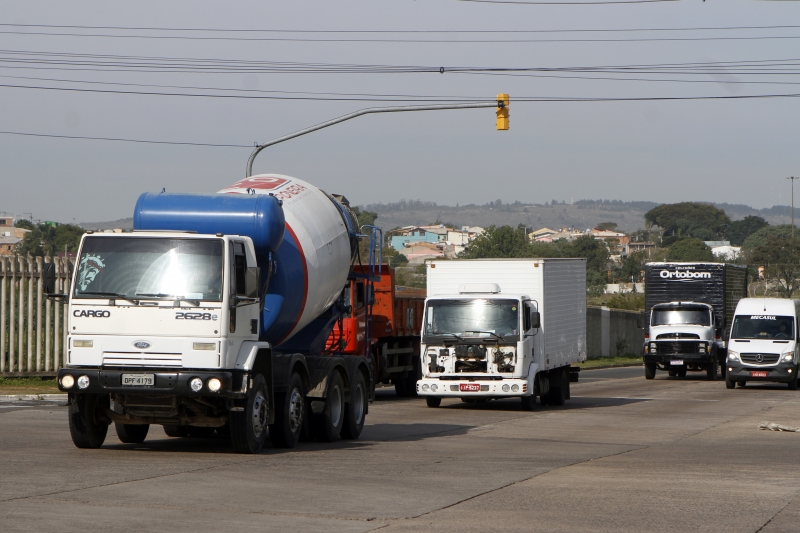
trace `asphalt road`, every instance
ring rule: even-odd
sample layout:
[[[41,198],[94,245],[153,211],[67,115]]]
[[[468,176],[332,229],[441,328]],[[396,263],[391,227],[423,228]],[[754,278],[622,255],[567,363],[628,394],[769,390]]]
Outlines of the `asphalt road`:
[[[660,373],[655,381],[645,381],[641,367],[584,371],[566,407],[521,411],[518,400],[471,404],[446,400],[440,409],[429,409],[421,399],[397,399],[389,388],[379,391],[361,440],[327,445],[306,442],[291,451],[268,449],[259,456],[234,455],[224,439],[173,439],[154,426],[144,445],[120,445],[111,429],[105,446],[99,450],[77,450],[70,442],[64,406],[36,403],[0,405],[0,531],[14,531],[303,531],[453,531],[634,532],[659,531],[800,532],[800,434],[758,431],[761,420],[800,427],[800,394],[778,384],[726,390],[723,382],[706,382],[701,373],[673,380]]]

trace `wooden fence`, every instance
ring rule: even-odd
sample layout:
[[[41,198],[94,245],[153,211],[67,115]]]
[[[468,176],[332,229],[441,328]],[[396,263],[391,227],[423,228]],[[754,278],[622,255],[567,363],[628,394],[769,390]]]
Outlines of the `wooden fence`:
[[[0,257],[0,376],[38,376],[54,375],[64,360],[68,326],[66,314],[66,305],[43,297],[42,267],[44,263],[56,263],[56,293],[69,293],[71,281],[70,275],[74,267],[74,260],[64,258]]]

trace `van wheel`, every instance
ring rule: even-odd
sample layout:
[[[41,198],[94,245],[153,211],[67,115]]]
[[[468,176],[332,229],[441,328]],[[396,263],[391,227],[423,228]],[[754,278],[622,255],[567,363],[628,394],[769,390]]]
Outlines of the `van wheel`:
[[[106,437],[109,424],[100,420],[101,409],[109,407],[110,403],[109,395],[89,394],[74,394],[68,410],[70,434],[75,446],[79,448],[99,448],[103,443]]]
[[[357,439],[360,435],[364,427],[367,405],[367,401],[366,383],[363,374],[357,370],[355,374],[354,382],[351,388],[351,401],[346,404],[341,436],[345,439]]]
[[[238,453],[255,454],[260,452],[266,439],[267,435],[269,408],[269,398],[265,379],[260,373],[253,378],[253,386],[248,390],[243,411],[230,412],[230,437],[234,450]],[[195,429],[190,427],[190,432]]]
[[[437,397],[427,396],[426,399],[426,403],[429,408],[438,408],[441,404],[441,397]]]
[[[797,368],[795,368],[793,374],[794,374],[792,379],[788,382],[788,388],[793,391],[798,390],[798,381]]]
[[[654,363],[646,363],[644,364],[645,370],[645,378],[649,380],[654,379],[656,374],[656,364]]]
[[[341,376],[335,369],[332,373],[328,386],[327,395],[322,411],[319,413],[315,413],[314,426],[317,439],[326,442],[333,442],[340,438],[343,423],[345,406],[344,401],[344,385]]]
[[[567,374],[563,369],[559,369],[555,372],[555,376],[551,371],[551,377],[555,379],[552,380],[557,383],[554,387],[552,383],[549,396],[551,405],[558,406],[562,406],[565,404],[567,396],[568,378]]]
[[[298,441],[303,428],[305,413],[305,394],[302,380],[298,374],[294,373],[290,378],[286,393],[276,397],[276,414],[274,424],[269,426],[269,436],[273,446],[281,448],[293,448]]]
[[[734,389],[736,385],[736,383],[728,377],[726,377],[725,380],[726,388],[729,389]]]
[[[139,444],[143,442],[147,435],[150,425],[146,424],[140,425],[115,423],[115,427],[119,440],[123,443],[128,443]]]

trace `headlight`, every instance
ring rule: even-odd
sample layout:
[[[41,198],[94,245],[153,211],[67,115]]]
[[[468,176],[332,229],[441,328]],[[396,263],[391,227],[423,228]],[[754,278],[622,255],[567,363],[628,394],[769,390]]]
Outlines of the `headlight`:
[[[432,392],[434,392],[438,391],[438,385],[436,384],[432,384],[430,388]]]
[[[203,386],[203,383],[201,379],[196,377],[197,378],[193,378],[190,382],[190,388],[195,392],[197,392],[201,390]]]
[[[65,374],[61,379],[61,384],[63,388],[68,389],[72,388],[74,386],[75,380],[73,376],[68,374]]]
[[[431,387],[427,384],[423,384],[422,386],[422,390],[423,392],[427,392],[430,388]]]
[[[515,384],[511,386],[511,391],[514,392],[518,392],[519,390],[519,385]]]
[[[781,362],[788,363],[792,362],[794,357],[794,353],[792,352],[785,352],[787,353],[783,353],[781,358]]]
[[[92,348],[93,346],[93,340],[73,340],[73,347],[76,348]]]
[[[77,379],[77,384],[80,389],[85,389],[89,387],[90,381],[89,377],[85,375],[81,376]]]
[[[502,391],[507,393],[508,392],[510,391],[510,386],[508,384],[504,384],[502,387]]]
[[[651,353],[655,353],[657,350],[657,344],[655,343],[650,343],[650,351]]]
[[[727,360],[729,361],[736,362],[740,361],[739,354],[738,352],[729,350],[728,353]]]
[[[212,392],[216,392],[220,390],[221,386],[221,381],[217,378],[210,378],[207,383],[208,389]]]
[[[698,344],[699,351],[702,352],[706,352],[707,344],[702,342]]]

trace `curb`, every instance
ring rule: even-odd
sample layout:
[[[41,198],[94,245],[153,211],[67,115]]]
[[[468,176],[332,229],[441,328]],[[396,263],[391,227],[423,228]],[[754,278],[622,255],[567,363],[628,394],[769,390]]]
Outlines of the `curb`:
[[[643,363],[633,363],[629,364],[624,364],[605,366],[601,367],[583,368],[582,367],[581,372],[596,370],[601,370],[613,368],[619,368],[632,367],[643,366]]]
[[[68,394],[19,394],[17,395],[0,395],[0,402],[12,402],[35,401],[46,401],[50,402],[57,401],[66,401]]]

